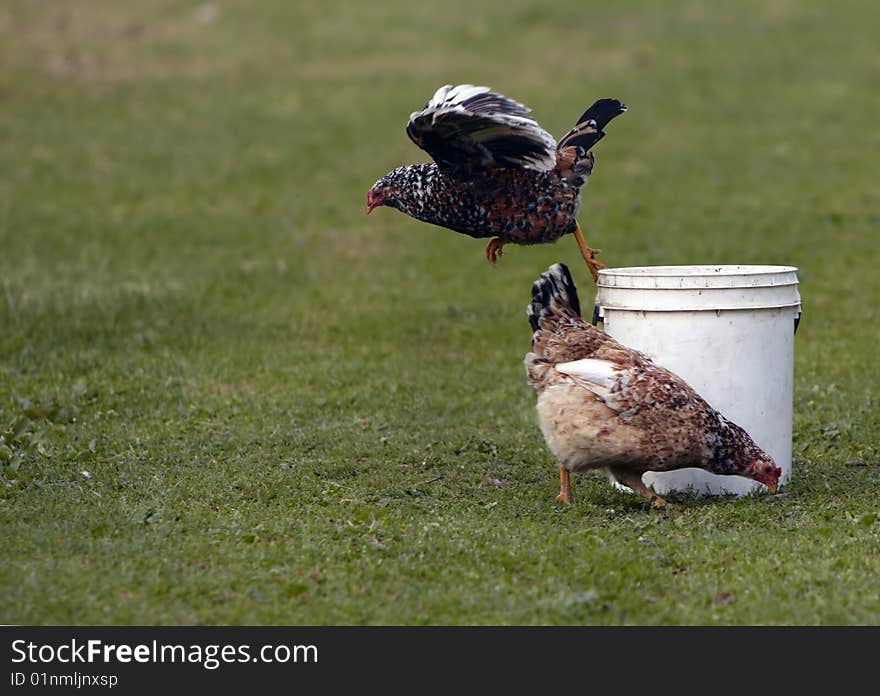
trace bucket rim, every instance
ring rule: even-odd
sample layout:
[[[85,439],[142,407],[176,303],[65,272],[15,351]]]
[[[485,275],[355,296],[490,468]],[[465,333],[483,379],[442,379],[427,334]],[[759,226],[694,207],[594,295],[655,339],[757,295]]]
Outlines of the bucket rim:
[[[801,301],[777,304],[759,304],[752,306],[733,305],[703,306],[662,307],[640,306],[613,304],[598,301],[594,304],[603,312],[607,310],[622,312],[635,312],[668,313],[668,314],[698,312],[750,312],[768,310],[796,309],[800,310],[802,306]]]
[[[796,273],[800,269],[795,266],[771,265],[706,264],[695,264],[691,265],[668,265],[623,267],[603,269],[598,271],[599,276],[644,278],[651,277],[685,277],[689,278],[708,277],[740,276],[784,274]]]

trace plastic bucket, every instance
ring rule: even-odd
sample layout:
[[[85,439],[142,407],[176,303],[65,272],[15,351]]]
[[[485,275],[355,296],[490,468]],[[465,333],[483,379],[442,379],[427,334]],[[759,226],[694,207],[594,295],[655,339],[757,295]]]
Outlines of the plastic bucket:
[[[780,484],[788,483],[791,473],[794,335],[801,309],[796,268],[787,266],[665,266],[604,269],[599,274],[594,323],[602,318],[606,332],[625,345],[640,350],[661,365],[680,375],[718,411],[745,429],[782,469]],[[644,474],[644,482],[660,494],[672,491],[691,491],[701,494],[749,494],[762,486],[744,477],[714,475],[699,469],[688,468],[672,472]]]

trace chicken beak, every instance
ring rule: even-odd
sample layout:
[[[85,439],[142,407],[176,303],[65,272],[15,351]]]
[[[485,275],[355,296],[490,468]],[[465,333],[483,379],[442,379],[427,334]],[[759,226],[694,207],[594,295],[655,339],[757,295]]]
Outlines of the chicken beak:
[[[776,494],[777,492],[778,484],[776,483],[771,483],[766,485],[770,494]]]
[[[367,196],[367,207],[366,214],[370,214],[374,208],[381,205],[381,197],[374,194],[373,190],[369,190]]]

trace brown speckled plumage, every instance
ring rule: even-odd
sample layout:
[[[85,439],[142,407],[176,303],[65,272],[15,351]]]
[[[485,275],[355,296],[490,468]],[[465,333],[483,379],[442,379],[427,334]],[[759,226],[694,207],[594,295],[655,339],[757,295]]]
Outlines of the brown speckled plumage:
[[[619,482],[649,498],[650,494],[640,480],[644,472],[696,467],[718,474],[746,476],[774,488],[780,472],[769,456],[755,444],[746,432],[714,409],[681,378],[581,319],[576,290],[566,267],[556,263],[535,283],[528,313],[533,330],[532,349],[524,359],[528,378],[538,393],[538,411],[541,428],[548,445],[564,469],[574,472],[604,467]]]
[[[574,230],[579,203],[579,189],[569,186],[561,186],[555,171],[539,172],[524,169],[496,168],[475,172],[466,178],[457,178],[445,172],[435,164],[412,165],[395,170],[388,176],[405,194],[398,194],[389,205],[415,218],[477,238],[500,237],[505,241],[520,244],[531,244],[556,241],[559,237]]]
[[[430,154],[435,162],[398,167],[377,181],[368,194],[368,210],[381,205],[393,207],[415,218],[477,238],[495,237],[502,243],[529,244],[553,242],[576,229],[581,190],[593,168],[594,158],[590,148],[604,136],[603,126],[627,108],[615,99],[600,99],[583,114],[575,127],[558,143],[532,119],[525,116],[529,109],[484,87],[446,86],[439,89],[423,110],[412,114],[406,130],[411,139]]]

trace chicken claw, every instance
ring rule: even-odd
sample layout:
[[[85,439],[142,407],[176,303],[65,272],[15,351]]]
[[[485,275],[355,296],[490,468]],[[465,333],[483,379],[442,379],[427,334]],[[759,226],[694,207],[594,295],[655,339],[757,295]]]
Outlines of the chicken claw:
[[[506,243],[501,239],[497,237],[490,240],[485,251],[485,255],[490,264],[494,266],[496,265],[497,257],[503,256],[503,247]]]
[[[601,253],[601,249],[594,249],[588,246],[586,242],[578,222],[574,234],[576,239],[581,253],[586,263],[594,282],[598,282],[598,269],[607,269],[607,266],[594,258],[597,254]]]
[[[569,471],[563,467],[560,467],[560,493],[556,498],[556,502],[561,504],[570,505],[571,503],[570,475]]]

